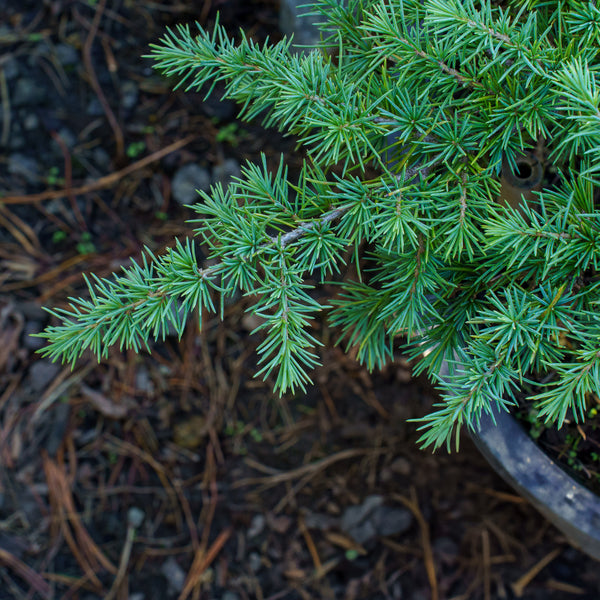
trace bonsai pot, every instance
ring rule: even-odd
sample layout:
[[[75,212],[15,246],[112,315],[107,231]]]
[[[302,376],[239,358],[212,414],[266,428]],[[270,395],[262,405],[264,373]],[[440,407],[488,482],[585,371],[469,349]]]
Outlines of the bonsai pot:
[[[482,413],[479,427],[470,434],[477,447],[497,473],[563,533],[571,544],[596,559],[600,559],[600,498],[589,490],[577,482],[549,457],[545,454],[511,414],[499,408],[494,408],[491,415]]]

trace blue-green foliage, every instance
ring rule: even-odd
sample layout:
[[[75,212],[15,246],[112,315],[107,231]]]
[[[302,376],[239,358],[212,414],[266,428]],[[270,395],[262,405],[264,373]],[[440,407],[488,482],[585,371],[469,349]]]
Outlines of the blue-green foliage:
[[[296,137],[307,157],[298,181],[290,181],[283,159],[273,173],[263,164],[245,166],[241,178],[225,189],[217,185],[195,205],[197,230],[210,255],[210,267],[201,268],[189,240],[158,258],[148,252],[142,261],[109,280],[91,279],[89,299],[73,299],[69,308],[52,311],[60,323],[47,328],[47,355],[73,362],[88,348],[102,358],[112,344],[137,350],[172,329],[181,334],[190,311],[214,311],[213,298],[232,296],[239,289],[256,301],[252,310],[263,319],[260,376],[274,375],[279,391],[305,387],[319,358],[312,324],[324,308],[341,337],[370,368],[385,366],[402,338],[418,361],[417,370],[438,378],[442,402],[422,423],[424,445],[448,444],[459,425],[473,426],[496,404],[507,407],[524,380],[544,381],[542,391],[533,398],[543,419],[561,424],[569,411],[583,419],[589,397],[600,394],[600,333],[599,308],[600,214],[597,207],[600,163],[599,11],[595,2],[519,0],[501,2],[462,0],[319,0],[311,9],[327,18],[321,46],[305,54],[291,54],[289,40],[260,46],[244,36],[235,43],[218,23],[212,33],[180,25],[151,50],[157,68],[186,88],[211,92],[217,82],[225,86],[225,97],[239,102],[241,119],[261,119],[264,124]],[[515,166],[523,151],[547,147],[546,161],[556,172],[554,184],[515,208],[498,201],[501,165]],[[326,304],[314,293],[315,285],[336,277],[338,293]],[[443,365],[450,365],[448,377],[438,377]]]

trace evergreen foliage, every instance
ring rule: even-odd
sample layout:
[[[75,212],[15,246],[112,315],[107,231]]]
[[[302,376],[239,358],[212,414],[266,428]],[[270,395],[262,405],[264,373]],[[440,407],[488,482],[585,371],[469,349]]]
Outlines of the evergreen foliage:
[[[525,381],[542,381],[542,392],[531,398],[543,418],[560,426],[569,412],[583,419],[590,398],[600,398],[600,213],[597,206],[600,164],[600,8],[584,0],[347,0],[318,0],[310,9],[325,16],[322,46],[300,55],[290,52],[290,39],[259,46],[244,35],[235,43],[218,23],[211,33],[180,26],[151,48],[156,67],[188,89],[212,91],[216,83],[225,84],[225,97],[239,102],[241,116],[295,136],[308,154],[299,181],[291,181],[282,160],[276,172],[269,172],[265,163],[245,166],[242,177],[225,189],[218,184],[195,205],[197,232],[210,251],[211,265],[202,269],[190,240],[157,257],[148,251],[142,261],[110,279],[89,280],[90,299],[72,299],[69,308],[52,311],[59,323],[47,328],[45,355],[73,362],[88,348],[101,358],[113,344],[138,350],[173,327],[181,335],[189,313],[217,311],[212,299],[231,297],[239,289],[256,300],[252,310],[264,318],[260,376],[274,375],[280,392],[305,387],[318,360],[318,340],[311,334],[311,323],[322,310],[369,369],[383,366],[404,338],[418,362],[417,370],[439,379],[441,402],[422,424],[424,446],[448,445],[460,425],[476,426],[482,412],[497,404],[508,407]],[[546,161],[556,173],[555,181],[515,208],[498,199],[502,166],[514,169],[524,152],[546,147]],[[315,286],[331,279],[337,280],[339,293],[326,304],[314,293]],[[451,375],[443,381],[437,375],[444,360],[451,365]]]

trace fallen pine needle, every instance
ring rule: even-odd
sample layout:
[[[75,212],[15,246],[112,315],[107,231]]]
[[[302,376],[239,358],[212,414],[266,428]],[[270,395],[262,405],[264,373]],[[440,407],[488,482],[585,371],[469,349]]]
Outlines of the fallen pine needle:
[[[561,553],[562,549],[557,548],[546,555],[527,572],[511,585],[514,595],[519,598],[522,597],[525,589],[529,584],[539,573],[544,568]]]
[[[190,594],[199,582],[202,575],[214,560],[234,530],[231,527],[221,532],[213,543],[205,553],[201,548],[197,551],[187,577],[182,591],[177,600],[185,600]]]

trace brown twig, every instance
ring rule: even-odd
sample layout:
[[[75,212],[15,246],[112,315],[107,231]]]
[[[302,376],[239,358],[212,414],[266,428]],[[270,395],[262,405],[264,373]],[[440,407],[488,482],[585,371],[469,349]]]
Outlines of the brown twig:
[[[78,205],[77,204],[75,196],[73,193],[72,182],[72,163],[70,151],[62,137],[56,131],[50,131],[50,135],[59,146],[63,155],[64,165],[64,177],[66,188],[70,190],[67,196],[74,215],[81,229],[83,230],[87,229],[86,225]]]
[[[66,188],[59,190],[49,190],[35,194],[16,196],[7,196],[1,199],[1,202],[6,205],[11,204],[34,204],[40,202],[64,197],[72,194],[75,196],[107,188],[113,185],[129,174],[139,170],[173,152],[189,144],[196,136],[190,135],[169,145],[162,149],[157,151],[146,157],[135,162],[120,170],[100,178],[88,184],[73,188]]]
[[[51,589],[47,582],[36,572],[12,554],[0,548],[0,565],[4,565],[10,568],[25,581],[30,584],[32,588],[42,596],[49,599],[51,598]]]
[[[221,532],[205,554],[200,547],[197,552],[187,577],[182,591],[177,600],[185,600],[196,586],[202,575],[214,560],[223,547],[226,542],[232,534],[233,530],[230,526],[229,528]]]
[[[556,548],[545,556],[515,582],[511,586],[514,593],[517,598],[522,597],[525,589],[534,578],[553,560],[562,552],[562,548]]]
[[[87,37],[83,49],[83,59],[90,81],[90,83],[101,104],[110,126],[114,133],[116,146],[116,157],[117,161],[121,161],[125,155],[123,132],[119,125],[115,115],[108,103],[96,76],[91,57],[91,50],[93,42],[96,36],[101,18],[106,4],[106,0],[100,0],[97,5],[95,14]]]
[[[438,587],[432,548],[430,538],[429,526],[419,507],[416,490],[411,486],[411,498],[406,498],[398,494],[393,494],[393,499],[401,502],[412,512],[419,525],[420,529],[423,552],[423,557],[427,574],[431,589],[431,600],[438,600],[439,596]]]

